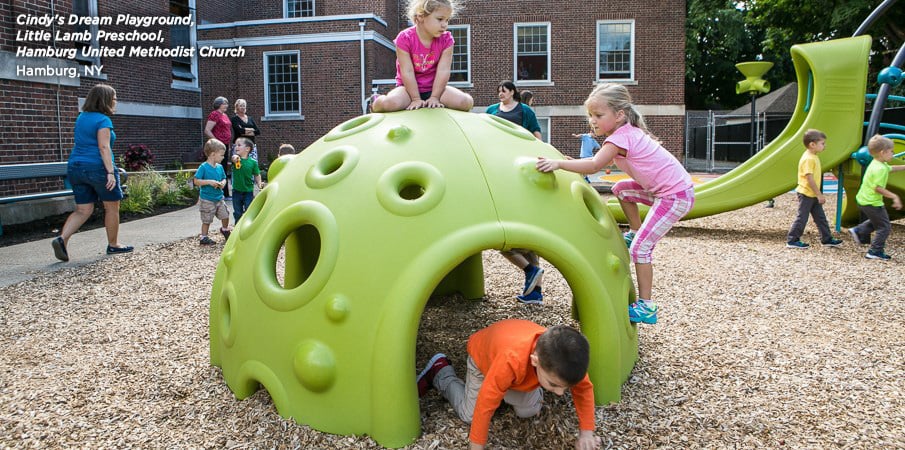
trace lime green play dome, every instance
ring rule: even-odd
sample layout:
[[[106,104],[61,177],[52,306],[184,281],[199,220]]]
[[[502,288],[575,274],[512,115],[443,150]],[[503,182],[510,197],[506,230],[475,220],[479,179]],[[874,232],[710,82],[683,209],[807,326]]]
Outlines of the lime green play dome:
[[[621,386],[637,358],[637,334],[627,315],[627,305],[635,298],[625,243],[612,217],[594,189],[575,173],[535,171],[536,157],[561,158],[561,154],[520,127],[493,116],[442,109],[422,110],[361,116],[340,125],[299,154],[274,161],[269,172],[269,183],[237,224],[222,253],[212,289],[210,308],[210,350],[212,364],[222,367],[224,379],[238,398],[245,398],[264,385],[280,414],[319,430],[339,434],[369,434],[382,445],[393,447],[410,444],[421,432],[416,384],[415,341],[421,314],[430,294],[458,291],[470,299],[484,295],[482,250],[532,249],[560,270],[573,291],[573,311],[592,347],[590,373],[598,405],[619,400]],[[285,261],[282,281],[278,275],[278,261]]]

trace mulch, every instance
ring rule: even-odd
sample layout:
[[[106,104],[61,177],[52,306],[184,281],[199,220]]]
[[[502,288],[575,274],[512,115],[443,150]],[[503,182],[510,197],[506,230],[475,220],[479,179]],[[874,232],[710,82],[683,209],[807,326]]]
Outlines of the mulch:
[[[794,196],[786,193],[771,210],[760,205],[678,224],[655,250],[655,298],[661,304],[660,323],[639,328],[639,361],[622,391],[621,402],[596,408],[597,430],[606,448],[710,448],[905,449],[905,351],[905,294],[902,265],[905,255],[905,225],[897,221],[887,246],[892,262],[868,261],[845,233],[843,248],[822,248],[811,224],[802,240],[816,245],[807,250],[785,249],[785,235],[797,209]],[[368,436],[333,436],[280,418],[264,390],[238,402],[208,357],[208,311],[210,288],[221,247],[199,247],[194,240],[184,240],[48,274],[0,290],[0,448],[184,448],[379,449]],[[566,281],[547,263],[542,307],[515,303],[522,275],[494,251],[484,251],[487,297],[480,303],[453,297],[431,299],[425,309],[417,337],[417,361],[422,365],[435,351],[447,353],[461,376],[468,334],[503,318],[526,318],[545,325],[569,323],[570,292]],[[522,421],[504,406],[492,420],[490,449],[571,449],[578,429],[570,398],[547,394],[540,416]],[[468,429],[434,390],[421,400],[422,434],[408,449],[466,448]],[[832,217],[834,196],[828,196],[827,215]]]

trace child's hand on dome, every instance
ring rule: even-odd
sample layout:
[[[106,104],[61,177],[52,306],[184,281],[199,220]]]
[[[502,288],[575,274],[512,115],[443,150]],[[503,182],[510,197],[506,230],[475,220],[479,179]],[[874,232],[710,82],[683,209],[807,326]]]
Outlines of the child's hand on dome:
[[[536,165],[537,170],[541,172],[551,172],[560,168],[560,162],[556,160],[550,160],[543,157],[538,157],[538,161]]]
[[[408,107],[406,107],[406,110],[414,110],[419,109],[423,107],[425,102],[422,100],[418,99],[416,100],[412,100]]]

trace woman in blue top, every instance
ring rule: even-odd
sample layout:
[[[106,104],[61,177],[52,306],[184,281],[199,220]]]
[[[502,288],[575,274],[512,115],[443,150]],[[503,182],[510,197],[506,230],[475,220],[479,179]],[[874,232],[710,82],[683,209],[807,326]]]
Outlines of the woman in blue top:
[[[69,239],[92,214],[95,202],[102,200],[105,208],[105,225],[108,241],[107,254],[127,253],[132,251],[134,247],[121,245],[118,241],[119,217],[120,202],[123,197],[118,171],[114,165],[112,147],[116,137],[110,117],[115,111],[117,98],[115,90],[110,85],[98,84],[89,91],[81,112],[76,120],[74,130],[74,145],[69,158],[67,175],[75,197],[76,209],[67,219],[59,236],[52,241],[55,256],[62,261],[69,261],[67,246]]]
[[[513,82],[508,80],[500,83],[498,87],[498,97],[501,102],[489,106],[485,113],[498,116],[524,128],[530,132],[538,139],[542,139],[541,130],[534,111],[526,104],[522,103],[518,89]],[[525,304],[542,304],[543,300],[542,291],[542,276],[545,270],[540,267],[538,255],[529,249],[515,248],[500,253],[514,265],[522,269],[525,274],[525,283],[521,294],[516,296],[518,301]]]

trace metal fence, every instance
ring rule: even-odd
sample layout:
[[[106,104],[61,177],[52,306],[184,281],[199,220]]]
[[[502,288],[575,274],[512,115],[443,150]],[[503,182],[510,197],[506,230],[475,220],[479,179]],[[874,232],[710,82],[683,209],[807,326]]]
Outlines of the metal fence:
[[[750,115],[731,115],[724,111],[711,111],[687,111],[685,129],[685,157],[684,164],[687,170],[701,172],[726,172],[733,169],[759,151],[770,141],[782,132],[791,116],[759,113],[754,124],[756,139],[752,150],[750,135]]]

